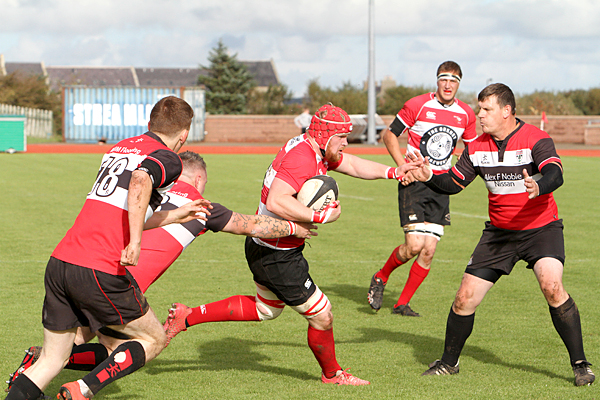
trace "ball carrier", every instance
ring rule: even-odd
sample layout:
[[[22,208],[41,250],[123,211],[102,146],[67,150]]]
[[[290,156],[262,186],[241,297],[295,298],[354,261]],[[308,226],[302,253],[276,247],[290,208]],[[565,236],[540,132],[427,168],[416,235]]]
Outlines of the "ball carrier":
[[[308,321],[308,344],[322,370],[321,382],[342,385],[366,385],[370,382],[351,375],[338,364],[333,333],[333,316],[329,299],[314,282],[309,273],[309,265],[303,254],[305,240],[290,236],[273,240],[248,238],[245,243],[246,257],[256,285],[256,296],[235,296],[219,301],[192,308],[179,303],[174,303],[164,327],[169,341],[188,327],[206,322],[229,321],[262,321],[276,319],[287,305]],[[352,125],[349,115],[341,108],[328,104],[321,107],[312,118],[311,123],[306,133],[291,139],[283,146],[266,172],[257,213],[294,221],[321,223],[335,222],[341,215],[340,201],[334,201],[322,211],[315,211],[299,202],[296,196],[306,181],[317,175],[324,175],[331,170],[362,179],[401,179],[408,171],[417,167],[420,162],[411,162],[395,168],[343,153]]]

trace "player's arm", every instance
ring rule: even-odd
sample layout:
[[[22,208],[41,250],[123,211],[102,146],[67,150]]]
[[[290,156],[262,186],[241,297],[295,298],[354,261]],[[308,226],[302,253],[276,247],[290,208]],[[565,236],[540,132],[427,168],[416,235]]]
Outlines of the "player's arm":
[[[556,162],[552,162],[545,165],[541,170],[542,178],[537,181],[530,177],[526,169],[523,168],[524,182],[526,190],[529,194],[529,200],[542,195],[550,193],[559,188],[564,183],[562,166]]]
[[[286,237],[292,235],[301,238],[309,238],[312,236],[317,236],[316,230],[317,226],[311,223],[295,222],[277,219],[266,215],[249,215],[233,212],[229,221],[221,231],[234,234],[267,239]]]
[[[367,180],[380,179],[395,179],[400,180],[409,171],[418,167],[422,161],[416,161],[402,164],[400,167],[395,168],[349,154],[344,154],[342,161],[335,171],[351,176]]]
[[[463,190],[470,182],[461,179],[450,172],[436,175],[431,169],[427,158],[425,158],[421,166],[411,171],[411,173],[416,180],[423,182],[431,189],[438,193],[447,195],[456,194]],[[420,154],[409,154],[408,158],[412,161],[419,160]]]
[[[139,257],[141,246],[141,238],[145,222],[145,218],[151,196],[152,188],[152,180],[147,172],[140,170],[135,170],[132,174],[129,186],[127,202],[128,206],[128,218],[130,235],[127,247],[122,252],[120,265],[136,265]]]
[[[188,203],[178,208],[170,210],[155,211],[152,216],[148,219],[144,225],[144,230],[152,229],[174,223],[182,224],[190,221],[196,219],[207,221],[207,215],[210,215],[209,209],[212,208],[210,201],[205,199],[199,199]]]
[[[388,129],[384,132],[382,139],[390,155],[393,159],[398,167],[405,163],[405,159],[402,153],[398,138],[402,132],[407,128],[398,117],[397,115],[394,120]]]
[[[284,219],[294,221],[323,223],[332,222],[338,219],[341,213],[341,208],[338,201],[334,201],[326,209],[319,213],[316,212],[300,203],[295,197],[297,192],[290,184],[279,178],[275,177],[271,185],[266,201],[266,209]]]

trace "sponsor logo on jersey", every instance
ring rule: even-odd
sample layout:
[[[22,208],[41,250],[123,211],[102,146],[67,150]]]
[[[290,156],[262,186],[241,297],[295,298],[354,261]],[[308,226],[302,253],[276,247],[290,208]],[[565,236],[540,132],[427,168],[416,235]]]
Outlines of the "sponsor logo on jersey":
[[[207,313],[206,306],[207,305],[201,305],[200,308],[201,314],[205,315]]]
[[[460,116],[454,115],[454,117],[459,125],[462,121],[462,118]]]
[[[429,119],[436,120],[436,113],[433,111],[427,111],[426,114],[426,118]]]
[[[442,166],[446,164],[451,156],[457,143],[458,135],[452,128],[444,125],[439,125],[424,133],[421,139],[420,146],[420,151],[423,156],[428,156],[430,164],[437,166]]]
[[[490,162],[488,158],[487,154],[483,154],[483,155],[481,159],[481,165],[488,164],[490,164]]]

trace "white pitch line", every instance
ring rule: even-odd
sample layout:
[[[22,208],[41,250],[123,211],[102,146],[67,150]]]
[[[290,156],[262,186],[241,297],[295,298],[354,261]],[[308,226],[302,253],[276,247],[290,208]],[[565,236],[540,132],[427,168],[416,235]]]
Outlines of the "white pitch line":
[[[344,198],[354,199],[364,201],[374,201],[374,198],[363,197],[348,195],[344,194],[340,194],[339,197]]]
[[[451,211],[451,215],[456,215],[470,218],[474,218],[487,220],[489,218],[488,216],[484,216],[468,214],[454,211]]]

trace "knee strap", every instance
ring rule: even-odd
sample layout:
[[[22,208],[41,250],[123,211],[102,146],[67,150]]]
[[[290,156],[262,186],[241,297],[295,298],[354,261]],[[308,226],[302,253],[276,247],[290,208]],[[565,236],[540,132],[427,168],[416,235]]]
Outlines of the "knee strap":
[[[261,288],[257,286],[257,291],[255,299],[256,301],[256,307],[259,318],[262,321],[267,320],[271,320],[276,318],[282,313],[285,303],[278,299],[274,293],[267,289],[266,290]]]
[[[326,311],[330,303],[326,295],[317,287],[314,293],[305,303],[300,305],[290,307],[303,316],[308,319],[312,318]]]

